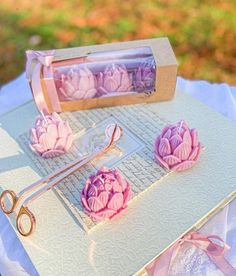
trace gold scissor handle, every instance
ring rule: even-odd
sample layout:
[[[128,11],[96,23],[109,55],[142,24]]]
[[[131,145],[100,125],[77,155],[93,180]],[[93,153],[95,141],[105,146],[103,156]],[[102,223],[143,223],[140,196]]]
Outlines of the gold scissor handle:
[[[36,221],[35,217],[32,212],[27,208],[29,207],[22,206],[20,209],[16,219],[16,226],[19,233],[23,236],[28,236],[32,234],[35,228]],[[27,216],[29,219],[30,225],[29,230],[25,230],[22,220],[23,216]]]
[[[4,191],[3,191],[0,197],[0,202],[1,208],[5,214],[11,214],[14,210],[16,206],[18,199],[18,198],[15,192],[11,190],[6,190]],[[9,207],[7,207],[6,201],[8,200],[10,199]]]

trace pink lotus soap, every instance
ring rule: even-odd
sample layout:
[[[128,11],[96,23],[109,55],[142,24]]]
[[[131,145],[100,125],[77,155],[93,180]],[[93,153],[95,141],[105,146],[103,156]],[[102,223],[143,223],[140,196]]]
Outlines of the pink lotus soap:
[[[93,74],[89,69],[85,67],[84,69],[72,69],[66,74],[62,74],[61,77],[59,85],[60,95],[63,100],[70,100],[68,101],[76,100],[92,98],[96,95],[97,91],[95,87],[96,80]]]
[[[129,184],[121,175],[119,171],[115,169],[110,169],[103,166],[95,175],[91,175],[87,181],[83,190],[82,189],[81,198],[82,204],[86,213],[97,221],[101,221],[108,218],[110,219],[119,213],[126,208],[128,202],[131,197],[132,192]]]
[[[155,145],[155,157],[158,163],[165,168],[174,171],[182,171],[190,168],[194,166],[199,157],[201,150],[201,144],[198,139],[198,133],[196,129],[190,129],[185,121],[181,121],[174,125],[168,125],[163,129],[161,134],[156,138]]]
[[[98,91],[100,96],[108,94],[114,92],[126,92],[131,90],[132,88],[132,74],[128,72],[125,65],[124,64],[120,65],[112,64],[110,65],[109,65],[105,68],[104,72],[99,72],[97,79],[97,81]]]
[[[44,158],[51,158],[59,156],[67,152],[70,148],[72,144],[73,140],[73,136],[72,131],[69,125],[68,121],[63,121],[60,116],[56,113],[52,113],[51,115],[41,115],[36,118],[35,127],[31,128],[29,132],[29,145],[32,151],[38,155]]]

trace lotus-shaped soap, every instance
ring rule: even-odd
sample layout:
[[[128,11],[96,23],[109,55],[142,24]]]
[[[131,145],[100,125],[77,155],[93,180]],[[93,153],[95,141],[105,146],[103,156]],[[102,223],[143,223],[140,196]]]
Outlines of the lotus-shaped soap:
[[[52,113],[52,115],[41,115],[36,118],[35,127],[31,128],[29,132],[29,137],[30,147],[32,151],[44,158],[51,158],[59,156],[67,152],[70,148],[72,144],[73,140],[73,136],[72,131],[69,125],[68,121],[63,121],[60,116],[56,113]]]
[[[126,69],[125,65],[121,65],[111,64],[113,65],[109,65],[105,68],[104,72],[99,72],[98,76],[97,77],[97,83],[98,91],[100,96],[116,92],[127,92],[131,90],[132,88],[132,74],[128,73],[127,69]]]
[[[162,131],[161,135],[156,138],[155,145],[155,157],[159,164],[166,168],[170,170],[177,171],[182,171],[190,168],[195,164],[199,157],[201,150],[201,144],[198,139],[198,133],[196,129],[190,129],[185,121],[181,121],[174,125],[167,125]]]
[[[60,79],[61,87],[59,87],[59,90],[63,99],[64,100],[69,101],[76,100],[87,99],[95,97],[97,91],[95,87],[96,80],[93,74],[88,68],[83,68],[85,69],[77,69],[79,70],[71,69],[66,75],[62,74]]]
[[[155,67],[149,64],[143,64],[136,69],[134,73],[134,82],[133,80],[135,91],[139,91],[142,92],[147,90],[149,91],[154,90],[155,86]]]
[[[93,218],[98,221],[100,221],[108,218],[110,219],[122,211],[127,205],[128,200],[131,198],[131,189],[129,184],[121,175],[119,171],[115,169],[110,169],[103,166],[96,174],[89,177],[81,194],[81,198],[82,204],[86,213]]]

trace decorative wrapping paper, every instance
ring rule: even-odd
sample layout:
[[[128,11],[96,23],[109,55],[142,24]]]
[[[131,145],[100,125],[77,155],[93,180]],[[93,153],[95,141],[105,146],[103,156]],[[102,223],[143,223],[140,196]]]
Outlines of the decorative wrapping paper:
[[[132,275],[182,235],[211,210],[222,200],[236,188],[235,162],[236,146],[234,137],[235,129],[234,123],[229,121],[182,93],[177,93],[176,99],[170,102],[147,105],[149,110],[171,122],[176,122],[183,118],[187,120],[191,126],[198,129],[200,138],[206,148],[196,166],[189,171],[181,173],[172,173],[132,201],[124,213],[110,222],[106,222],[100,227],[96,227],[87,234],[72,218],[68,211],[53,192],[49,192],[30,206],[37,217],[37,230],[31,237],[26,239],[19,237],[40,275],[70,274],[72,273],[92,275],[96,274],[109,275]],[[2,163],[0,177],[2,189],[11,188],[18,191],[31,181],[35,181],[40,178],[40,173],[32,161],[24,152],[20,144],[16,140],[22,132],[26,132],[32,124],[32,120],[37,114],[34,104],[30,103],[2,117],[0,133],[1,137],[0,151]],[[13,222],[13,217],[9,218]]]

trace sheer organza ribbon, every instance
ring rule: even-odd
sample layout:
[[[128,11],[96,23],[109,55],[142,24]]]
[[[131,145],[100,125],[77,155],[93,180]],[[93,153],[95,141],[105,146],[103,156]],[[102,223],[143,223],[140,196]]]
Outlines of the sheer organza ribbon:
[[[27,50],[26,53],[27,58],[26,69],[26,75],[27,79],[31,81],[32,90],[34,98],[39,110],[47,114],[48,112],[48,108],[44,96],[42,88],[41,79],[41,72],[43,67],[44,74],[44,78],[49,98],[50,98],[51,104],[53,108],[53,111],[60,112],[61,110],[59,101],[54,82],[53,77],[51,65],[54,58],[55,51],[53,50],[45,52],[39,51]],[[38,61],[32,72],[32,63],[34,59]]]
[[[207,236],[201,234],[197,232],[193,232],[180,239],[176,242],[154,261],[146,267],[146,271],[149,276],[153,275],[164,276],[168,276],[170,267],[172,262],[176,256],[181,246],[184,242],[188,242],[192,244],[198,248],[204,251],[212,261],[221,271],[224,275],[229,276],[236,276],[236,269],[232,267],[232,265],[225,259],[224,255],[230,248],[221,238],[215,235],[211,235]]]

